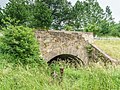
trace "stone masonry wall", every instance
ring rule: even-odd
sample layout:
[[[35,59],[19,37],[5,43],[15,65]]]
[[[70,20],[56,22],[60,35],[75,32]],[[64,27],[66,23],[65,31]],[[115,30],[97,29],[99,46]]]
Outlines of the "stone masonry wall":
[[[40,46],[40,50],[42,54],[42,56],[47,62],[56,56],[63,54],[68,54],[76,56],[82,60],[83,60],[83,61],[86,65],[88,61],[88,55],[86,47],[89,44],[87,43],[92,41],[92,37],[93,37],[91,33],[86,34],[88,33],[75,32],[61,31],[56,31],[52,30],[50,31],[37,31],[36,34],[36,38],[38,39]]]
[[[112,58],[99,48],[95,45],[93,44],[91,44],[91,51],[92,49],[90,56],[91,56],[91,60],[96,63],[99,62],[103,62],[105,66],[109,63],[112,64],[116,64],[114,65],[120,64],[120,61],[118,60],[116,60]],[[89,60],[90,60],[90,59],[89,58]]]

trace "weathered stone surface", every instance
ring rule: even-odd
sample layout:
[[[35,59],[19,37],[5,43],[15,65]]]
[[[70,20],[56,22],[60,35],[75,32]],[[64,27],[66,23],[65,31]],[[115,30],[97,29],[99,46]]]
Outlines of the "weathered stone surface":
[[[60,31],[56,31],[50,30],[52,31],[38,31],[36,32],[36,36],[40,44],[40,50],[44,59],[48,62],[50,60],[56,56],[63,54],[68,54],[76,56],[82,60],[83,60],[83,61],[86,65],[88,61],[88,55],[86,47],[89,43],[87,42],[91,42],[93,38],[93,34],[92,33],[76,32]]]
[[[120,61],[112,58],[107,54],[95,45],[93,44],[91,44],[92,51],[91,54],[91,58],[93,62],[102,62],[100,61],[104,62],[104,65],[107,65],[108,63],[115,64],[115,65],[120,64]]]

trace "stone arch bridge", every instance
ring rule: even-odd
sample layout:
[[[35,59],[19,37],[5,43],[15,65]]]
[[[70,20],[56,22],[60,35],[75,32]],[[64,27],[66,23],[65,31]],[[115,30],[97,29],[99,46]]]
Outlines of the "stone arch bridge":
[[[97,62],[104,62],[104,66],[105,65],[108,63],[116,64],[120,64],[120,61],[117,60],[112,58],[99,48],[95,45],[90,42],[93,42],[93,33],[80,32],[72,31],[56,31],[52,30],[46,31],[39,30],[35,32],[36,37],[40,45],[40,49],[39,47],[42,56],[46,61],[51,63],[55,58],[56,61],[56,58],[67,59],[69,56],[69,60],[72,61],[76,62],[82,61],[83,64],[86,65],[89,63],[89,59],[90,60],[96,63]],[[88,48],[89,47],[91,48]],[[91,50],[88,50],[89,49]]]
[[[43,31],[39,30],[41,31],[36,31],[36,38],[37,38],[40,45],[40,50],[43,58],[48,62],[49,62],[55,58],[55,57],[59,57],[64,58],[68,56],[72,56],[70,57],[72,58],[76,57],[83,61],[84,64],[87,64],[88,60],[88,55],[86,47],[88,46],[89,42],[91,42],[93,39],[93,34],[91,33],[82,32],[68,31],[57,31],[51,30],[47,31]]]

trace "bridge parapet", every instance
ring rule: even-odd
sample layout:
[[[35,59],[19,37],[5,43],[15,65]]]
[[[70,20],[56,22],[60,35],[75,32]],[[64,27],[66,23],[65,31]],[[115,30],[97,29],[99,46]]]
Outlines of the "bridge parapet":
[[[120,61],[115,59],[114,59],[107,54],[95,45],[94,44],[90,44],[91,46],[91,53],[89,53],[91,57],[90,56],[91,61],[96,63],[99,62],[103,62],[105,66],[108,64],[108,63],[117,65],[120,64]]]

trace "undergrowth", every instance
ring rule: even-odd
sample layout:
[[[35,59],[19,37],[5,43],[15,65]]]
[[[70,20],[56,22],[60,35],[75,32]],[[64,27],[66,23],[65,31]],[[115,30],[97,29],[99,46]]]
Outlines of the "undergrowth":
[[[110,65],[110,66],[105,67],[101,66],[99,66],[96,64],[95,64],[91,66],[86,66],[77,68],[69,67],[64,67],[64,72],[62,77],[61,79],[60,72],[60,66],[56,65],[53,66],[53,69],[52,69],[46,64],[42,66],[38,64],[30,65],[23,66],[18,64],[15,66],[11,63],[5,62],[9,60],[5,60],[7,59],[13,59],[11,58],[6,58],[10,56],[2,55],[0,53],[0,62],[1,60],[0,67],[0,90],[119,90],[120,88],[120,67],[118,66],[114,67]],[[50,72],[54,72],[52,71],[54,70],[57,75],[54,79]]]
[[[35,40],[33,32],[30,28],[28,28],[21,26],[13,27],[15,26],[11,26],[7,28],[6,28],[0,41],[0,90],[120,90],[120,66],[116,66],[114,67],[110,65],[105,66],[101,66],[97,64],[94,64],[89,66],[85,66],[74,68],[75,67],[64,66],[63,64],[57,65],[59,64],[55,64],[51,67],[47,65],[47,63],[40,59],[38,59],[39,57],[38,49],[39,49]],[[62,67],[63,72],[62,73],[64,74],[61,74],[60,69]],[[35,61],[35,60],[37,56],[37,61]]]

